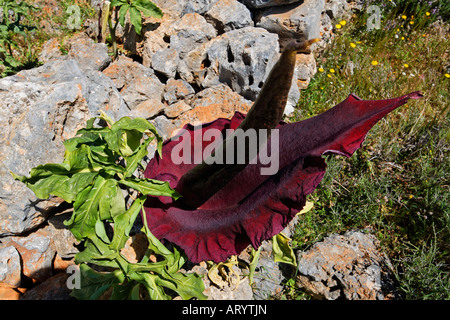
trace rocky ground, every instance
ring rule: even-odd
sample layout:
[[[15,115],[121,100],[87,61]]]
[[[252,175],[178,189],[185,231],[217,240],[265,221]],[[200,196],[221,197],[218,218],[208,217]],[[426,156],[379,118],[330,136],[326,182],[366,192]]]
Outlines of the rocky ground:
[[[0,80],[0,232],[0,299],[67,299],[69,292],[65,282],[68,276],[65,271],[78,251],[76,240],[61,222],[70,217],[70,208],[58,198],[39,199],[23,185],[13,180],[9,172],[27,176],[30,169],[40,164],[62,161],[64,150],[61,142],[71,137],[102,109],[115,120],[123,116],[142,117],[150,120],[166,139],[186,123],[207,122],[220,117],[229,118],[237,111],[246,112],[256,98],[271,68],[277,60],[286,41],[293,38],[321,38],[311,54],[297,54],[297,65],[286,112],[291,114],[302,90],[306,87],[316,71],[316,59],[333,36],[332,21],[349,17],[361,4],[342,0],[273,0],[229,0],[161,1],[155,1],[165,13],[162,19],[146,18],[140,37],[128,25],[119,32],[123,47],[133,58],[122,55],[113,62],[105,44],[94,41],[98,28],[95,19],[85,22],[85,30],[64,42],[69,53],[62,55],[61,41],[52,38],[44,46],[39,58],[43,65]],[[286,278],[295,276],[298,285],[317,298],[332,299],[395,299],[388,259],[379,252],[374,236],[356,231],[342,235],[332,235],[306,252],[298,252],[299,267],[297,271],[273,261],[270,242],[264,243],[254,283],[251,288],[245,276],[234,288],[217,286],[205,277],[207,295],[212,299],[266,299],[281,292]],[[129,259],[136,256],[139,245],[130,245]],[[205,267],[201,265],[195,270],[205,273]],[[91,1],[94,7],[102,1]],[[240,259],[248,259],[244,251]]]

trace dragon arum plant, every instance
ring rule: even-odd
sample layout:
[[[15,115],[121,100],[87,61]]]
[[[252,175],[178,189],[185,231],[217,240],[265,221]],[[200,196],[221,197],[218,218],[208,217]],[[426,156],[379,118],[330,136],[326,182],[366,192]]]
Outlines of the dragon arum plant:
[[[230,256],[238,254],[249,245],[258,248],[262,242],[280,233],[306,204],[306,196],[314,191],[325,174],[326,164],[321,155],[332,153],[349,157],[361,146],[368,131],[381,119],[390,112],[404,104],[411,98],[416,99],[422,96],[419,91],[394,99],[371,101],[364,101],[352,94],[346,100],[320,115],[299,122],[287,124],[281,121],[292,79],[296,54],[307,50],[314,41],[295,41],[286,46],[280,58],[271,71],[257,99],[246,116],[237,112],[231,120],[219,119],[201,126],[186,125],[183,129],[183,134],[165,142],[160,157],[153,158],[146,168],[145,177],[169,182],[170,186],[184,196],[178,199],[161,196],[149,196],[144,206],[148,228],[159,239],[165,239],[181,247],[192,262],[211,260],[218,262],[226,261]],[[219,139],[222,143],[212,148],[213,139],[204,139],[200,145],[195,141],[210,129],[222,132],[224,138],[230,130],[278,130],[279,145],[275,148],[279,154],[279,169],[275,175],[260,175],[264,163],[247,158],[245,163],[233,162],[212,162],[208,157],[199,164],[194,158],[196,154],[204,155],[204,150],[209,150],[212,158],[218,153],[238,153],[237,146],[230,152],[230,140],[235,138],[233,134],[224,139]],[[272,143],[271,138],[257,147],[268,155]],[[277,244],[285,248],[286,239],[279,238]],[[191,158],[180,163],[179,158]],[[200,146],[203,150],[194,150]],[[287,258],[290,252],[286,248]]]
[[[138,118],[132,119],[125,117],[114,123],[106,114],[102,113],[100,117],[88,120],[86,128],[78,131],[77,136],[64,142],[65,154],[63,163],[41,165],[31,170],[30,177],[18,176],[12,173],[14,178],[24,183],[40,198],[47,198],[51,195],[60,197],[69,203],[73,203],[73,215],[65,223],[77,239],[84,242],[85,249],[76,255],[75,262],[80,265],[81,277],[80,289],[74,289],[72,295],[79,299],[96,299],[112,288],[111,299],[138,299],[143,296],[153,299],[170,299],[174,292],[185,300],[194,297],[201,299],[206,297],[202,294],[204,287],[201,278],[194,274],[184,274],[178,272],[186,260],[175,247],[172,252],[152,235],[145,224],[143,230],[147,237],[149,244],[147,252],[139,263],[131,263],[122,255],[121,251],[130,236],[130,232],[147,196],[164,196],[178,198],[179,194],[169,187],[168,183],[150,179],[137,179],[134,174],[140,169],[142,159],[147,155],[149,143],[156,137],[158,144],[158,152],[161,152],[162,141],[153,125],[144,119]],[[138,192],[138,196],[128,209],[122,190],[132,189]],[[111,272],[96,272],[91,265],[113,268]],[[151,254],[158,256],[160,261],[154,263],[148,262]],[[108,125],[104,127],[93,127],[97,119]],[[113,235],[109,236],[107,230],[109,225],[113,225]]]
[[[380,119],[412,98],[417,99],[423,95],[419,92],[388,100],[365,101],[352,94],[346,100],[320,115],[303,121],[287,124],[281,121],[291,84],[297,52],[308,52],[308,47],[318,39],[306,41],[294,41],[287,46],[270,73],[257,99],[247,115],[236,112],[232,119],[219,119],[201,126],[185,125],[182,135],[163,142],[152,125],[143,119],[122,118],[115,123],[104,114],[99,117],[108,127],[94,128],[95,118],[88,121],[87,128],[79,131],[79,136],[65,141],[66,152],[64,163],[39,166],[31,171],[31,177],[14,177],[28,185],[40,199],[53,194],[73,203],[74,212],[67,224],[77,239],[85,241],[86,249],[75,257],[85,278],[80,290],[74,290],[74,297],[97,299],[109,288],[113,287],[111,298],[138,298],[141,286],[147,289],[151,299],[169,298],[168,291],[174,291],[183,298],[203,298],[203,282],[197,275],[178,273],[186,258],[176,249],[170,251],[159,241],[165,239],[183,250],[191,262],[211,261],[219,263],[214,269],[220,272],[236,263],[230,256],[237,255],[249,245],[253,246],[253,258],[250,267],[250,278],[254,272],[262,241],[273,238],[275,261],[296,265],[296,261],[287,237],[279,234],[298,213],[308,210],[306,196],[314,191],[325,174],[326,164],[322,156],[328,152],[349,157],[361,146],[367,133]],[[276,132],[278,147],[271,149],[272,138],[257,142],[257,152],[277,150],[279,158],[279,170],[271,175],[262,175],[262,161],[252,161],[248,147],[244,148],[244,161],[210,162],[218,154],[233,153],[235,161],[238,151],[237,145],[230,149],[238,128],[246,132],[250,130],[268,130],[269,136]],[[128,238],[132,225],[140,211],[145,231],[150,243],[148,252],[140,263],[131,263],[124,258],[120,251]],[[158,152],[145,169],[143,180],[133,176],[146,152],[151,139],[140,140],[151,133],[158,139]],[[132,188],[140,193],[130,208],[126,209],[121,188]],[[210,128],[221,134],[219,143],[206,139],[199,144],[197,140]],[[100,273],[91,268],[88,264],[115,268],[111,273]],[[105,222],[114,223],[114,235],[110,238],[105,228]],[[161,256],[161,262],[148,263],[149,256],[152,252]],[[206,158],[200,163],[193,158],[198,154]],[[180,158],[190,160],[181,163]]]

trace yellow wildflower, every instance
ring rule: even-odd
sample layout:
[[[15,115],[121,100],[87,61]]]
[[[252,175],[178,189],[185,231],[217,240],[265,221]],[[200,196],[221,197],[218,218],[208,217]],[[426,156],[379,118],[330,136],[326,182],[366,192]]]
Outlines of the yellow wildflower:
[[[330,79],[332,76],[331,74],[327,74],[327,75]]]
[[[338,29],[341,29],[342,27],[342,25],[341,24],[337,24],[335,27]]]
[[[321,66],[318,70],[319,72],[323,72],[324,70]]]
[[[446,73],[445,76],[446,78],[450,78],[450,74]]]
[[[430,16],[430,12],[426,12],[426,16]]]
[[[378,65],[378,61],[374,60],[370,63],[374,66]]]
[[[407,19],[407,16],[406,15],[402,15],[401,18],[405,20]]]
[[[356,44],[354,43],[350,43],[350,46],[353,48],[357,47],[356,46]]]
[[[413,25],[414,23],[414,21],[410,21],[410,24]]]
[[[346,22],[347,21],[344,20],[340,21],[340,24],[343,26],[347,25],[346,24]]]
[[[335,73],[335,70],[334,69],[330,69],[331,74],[332,73]]]
[[[404,67],[407,68],[410,66],[408,64],[404,64]]]

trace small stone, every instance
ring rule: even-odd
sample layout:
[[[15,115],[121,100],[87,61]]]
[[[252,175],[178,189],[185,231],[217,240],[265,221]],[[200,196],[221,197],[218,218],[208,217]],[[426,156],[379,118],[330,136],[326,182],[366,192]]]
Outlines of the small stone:
[[[178,117],[185,112],[190,110],[192,108],[183,100],[181,100],[169,106],[164,109],[164,114],[169,118],[176,118]]]
[[[250,11],[242,4],[236,0],[219,0],[206,12],[205,17],[207,21],[214,25],[220,34],[236,29],[238,29],[254,25],[252,20]]]
[[[5,246],[1,245],[0,250],[0,283],[5,283],[17,288],[21,283],[21,264],[19,252],[17,250],[14,246]]]
[[[177,70],[179,59],[178,53],[176,49],[172,48],[168,48],[159,51],[152,55],[152,68],[156,71],[162,74],[168,78],[174,78]]]
[[[299,2],[302,0],[242,0],[243,3],[250,8],[256,8],[254,9],[265,8],[275,6],[280,6],[297,2]]]
[[[11,285],[7,283],[0,283],[0,300],[19,300],[21,296],[21,293],[16,287]]]
[[[196,13],[189,13],[184,15],[181,19],[172,24],[172,29],[170,33],[170,47],[176,49],[179,55],[180,59],[183,59],[187,53],[194,49],[199,45],[208,41],[218,35],[214,27],[202,16]]]
[[[64,272],[63,273],[59,273],[51,277],[44,282],[29,290],[22,295],[21,300],[70,300],[74,299],[70,296],[71,291],[67,285],[67,280],[70,275]]]
[[[60,48],[60,41],[56,38],[52,38],[43,44],[41,52],[38,58],[39,62],[44,63],[45,63],[52,60],[65,59],[66,57],[62,55]]]
[[[108,49],[106,43],[96,43],[85,34],[80,32],[80,34],[72,38],[67,41],[70,48],[67,58],[76,60],[79,64],[82,71],[90,71],[94,70],[101,71],[107,67],[111,62],[111,58],[108,54]]]
[[[129,238],[120,252],[130,263],[137,263],[141,261],[145,254],[148,248],[148,241],[146,235],[143,233],[138,233]]]
[[[393,284],[393,278],[390,261],[378,249],[378,242],[374,236],[357,231],[350,231],[342,235],[334,234],[315,244],[308,251],[299,253],[298,264],[297,286],[307,291],[315,298],[333,300],[340,298],[350,300],[398,299],[398,295]]]
[[[52,276],[52,262],[56,252],[53,243],[50,228],[47,226],[38,230],[25,237],[10,237],[5,241],[6,245],[15,247],[20,255],[22,263],[22,271],[24,275],[36,282],[41,282]]]
[[[162,137],[165,140],[171,137],[176,130],[181,126],[176,124],[180,122],[178,121],[175,123],[164,116],[161,115],[150,121],[155,126],[159,133]]]
[[[120,92],[123,98],[126,102],[129,108],[132,110],[139,106],[142,103],[148,100],[154,99],[155,100],[161,101],[164,88],[164,84],[154,75],[149,77],[145,76],[138,76],[132,80],[126,83]]]
[[[192,124],[209,122],[219,118],[231,118],[237,110],[243,113],[247,113],[251,106],[251,102],[231,90],[228,86],[222,84],[203,90],[195,95],[191,104],[192,109],[182,114],[179,119],[182,124],[190,123]]]
[[[69,211],[55,216],[53,216],[48,219],[49,229],[54,246],[57,253],[59,257],[66,259],[70,259],[74,257],[79,251],[76,247],[80,242],[78,241],[64,223],[64,221],[68,221],[71,217],[73,211]]]
[[[320,38],[320,34],[321,14],[325,4],[325,0],[308,0],[303,2],[297,2],[286,6],[278,7],[270,7],[263,11],[262,16],[257,25],[271,32],[277,33],[279,35],[281,44],[285,41],[298,38],[307,40],[315,38]]]
[[[132,117],[137,117],[147,119],[151,119],[163,112],[163,111],[165,107],[163,103],[158,99],[150,99],[146,100],[141,103],[130,112],[129,116]]]
[[[174,103],[179,100],[187,98],[193,95],[195,91],[189,83],[183,80],[169,79],[166,85],[164,92],[164,100],[170,105]]]

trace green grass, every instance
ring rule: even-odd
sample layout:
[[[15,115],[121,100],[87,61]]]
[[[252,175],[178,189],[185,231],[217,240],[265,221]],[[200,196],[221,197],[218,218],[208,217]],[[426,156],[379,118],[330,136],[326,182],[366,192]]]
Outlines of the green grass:
[[[418,90],[424,92],[424,98],[412,101],[387,116],[370,131],[363,146],[350,159],[335,156],[327,158],[328,170],[321,184],[308,200],[315,202],[315,208],[304,215],[297,226],[294,239],[297,248],[304,250],[331,233],[341,233],[351,229],[369,229],[377,236],[383,249],[394,263],[398,286],[404,299],[450,299],[450,238],[449,155],[450,125],[448,110],[450,104],[449,51],[450,44],[449,24],[431,25],[433,18],[426,7],[414,8],[421,15],[402,19],[403,11],[398,11],[383,19],[382,29],[368,32],[364,26],[365,16],[354,17],[336,32],[336,37],[318,61],[318,72],[306,90],[302,91],[296,114],[291,120],[296,121],[319,114],[344,100],[352,92],[365,100],[393,98]],[[397,21],[397,27],[386,28],[386,21]]]

